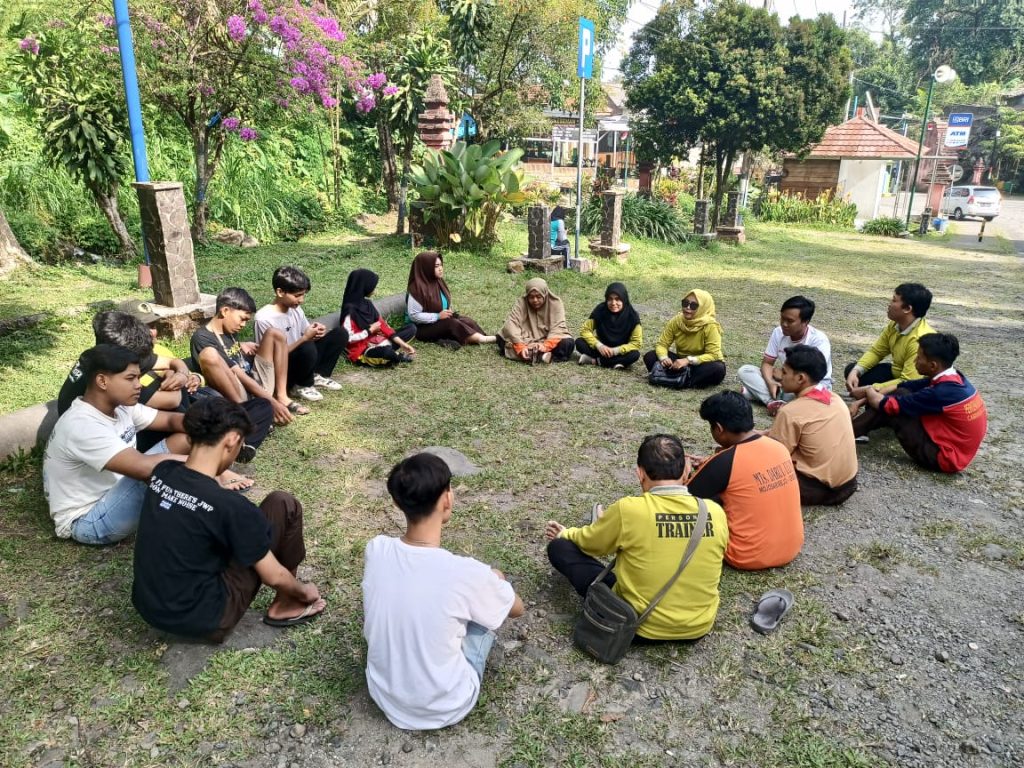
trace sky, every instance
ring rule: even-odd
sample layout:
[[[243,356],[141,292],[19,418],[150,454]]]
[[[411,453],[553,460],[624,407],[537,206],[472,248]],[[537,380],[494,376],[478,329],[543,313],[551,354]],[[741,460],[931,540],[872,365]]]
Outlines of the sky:
[[[653,18],[660,4],[659,0],[638,0],[629,8],[628,19],[621,30],[616,48],[608,52],[604,59],[603,80],[616,79],[620,74],[621,59],[629,49],[634,33]],[[847,14],[848,23],[852,23],[853,12],[851,0],[769,0],[771,9],[777,13],[784,21],[796,14],[804,18],[812,18],[822,13],[831,13],[839,24],[842,24],[844,10]],[[761,7],[763,0],[746,0],[749,4]]]

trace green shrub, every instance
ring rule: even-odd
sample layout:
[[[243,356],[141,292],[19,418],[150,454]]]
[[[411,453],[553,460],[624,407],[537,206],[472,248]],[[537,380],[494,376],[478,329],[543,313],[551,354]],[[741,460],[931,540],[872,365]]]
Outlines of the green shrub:
[[[621,223],[623,232],[630,235],[649,238],[668,243],[680,243],[686,241],[689,235],[689,226],[676,209],[664,201],[642,197],[631,192],[623,196],[622,216]],[[602,213],[600,199],[592,199],[584,210],[581,230],[589,234],[595,234],[600,231]]]
[[[806,199],[800,194],[790,195],[781,193],[775,189],[759,199],[757,215],[760,220],[768,222],[822,224],[843,227],[852,227],[857,213],[856,205],[845,200],[834,197],[831,189],[820,193],[814,200]]]
[[[864,234],[894,237],[901,237],[906,230],[904,223],[901,219],[893,217],[880,217],[865,223],[861,230]]]

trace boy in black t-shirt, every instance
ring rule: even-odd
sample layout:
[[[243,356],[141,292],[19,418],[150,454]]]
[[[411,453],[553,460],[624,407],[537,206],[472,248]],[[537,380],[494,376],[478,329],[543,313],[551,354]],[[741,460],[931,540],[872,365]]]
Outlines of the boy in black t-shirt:
[[[220,642],[235,627],[264,583],[277,593],[262,621],[280,627],[306,623],[321,613],[326,605],[315,585],[298,581],[294,575],[305,556],[301,505],[292,495],[279,491],[269,494],[258,508],[239,494],[221,488],[214,478],[234,461],[252,424],[244,408],[223,398],[211,398],[197,401],[185,415],[184,427],[193,447],[186,462],[165,461],[155,467],[149,482],[136,537],[132,602],[146,622],[163,631]]]

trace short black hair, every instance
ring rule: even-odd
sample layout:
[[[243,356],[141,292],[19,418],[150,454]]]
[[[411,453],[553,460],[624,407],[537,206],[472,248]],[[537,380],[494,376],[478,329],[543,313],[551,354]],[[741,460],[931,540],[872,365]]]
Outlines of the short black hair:
[[[230,287],[222,290],[217,296],[215,309],[218,314],[222,308],[228,308],[246,311],[253,314],[257,308],[255,302],[249,293],[242,288],[238,287]]]
[[[214,445],[220,441],[224,435],[231,431],[238,431],[243,438],[249,435],[253,428],[253,423],[245,409],[239,404],[222,397],[199,398],[189,408],[184,417],[184,429],[193,444],[204,445]]]
[[[921,318],[926,315],[930,307],[932,300],[932,293],[924,285],[917,283],[903,283],[894,288],[894,293],[898,295],[904,305],[910,307],[915,318]]]
[[[738,392],[730,391],[723,391],[705,398],[700,406],[699,413],[701,418],[711,424],[719,424],[727,431],[733,433],[742,433],[751,431],[754,426],[753,410],[750,402]]]
[[[94,317],[92,322],[96,344],[109,344],[123,347],[133,350],[142,358],[149,355],[153,348],[153,339],[149,329],[143,322],[133,315],[119,310],[108,310],[97,313]]]
[[[676,480],[682,477],[685,469],[685,454],[683,446],[678,437],[666,434],[656,434],[645,437],[638,451],[637,465],[644,470],[651,480]]]
[[[944,368],[952,367],[960,353],[958,340],[955,335],[946,333],[931,333],[919,337],[919,348],[926,358],[942,363]]]
[[[308,292],[311,288],[311,283],[309,278],[304,271],[296,267],[290,266],[280,266],[274,273],[272,279],[272,285],[275,290],[279,289],[287,293],[295,294],[293,293]]]
[[[451,485],[451,472],[446,462],[438,456],[428,453],[419,453],[405,459],[394,466],[387,479],[387,488],[395,503],[404,513],[408,521],[415,522],[430,515],[441,496]]]
[[[790,309],[798,309],[800,316],[801,322],[809,322],[813,317],[816,305],[813,301],[801,295],[797,295],[786,300],[782,305],[780,311],[784,311]]]
[[[123,372],[132,364],[139,365],[140,361],[138,354],[129,348],[112,344],[99,344],[82,353],[79,359],[79,364],[82,369],[86,386],[91,385],[99,373],[118,374]]]
[[[795,372],[806,374],[811,381],[816,384],[826,377],[828,365],[823,353],[817,348],[804,344],[798,344],[786,350],[785,365]]]

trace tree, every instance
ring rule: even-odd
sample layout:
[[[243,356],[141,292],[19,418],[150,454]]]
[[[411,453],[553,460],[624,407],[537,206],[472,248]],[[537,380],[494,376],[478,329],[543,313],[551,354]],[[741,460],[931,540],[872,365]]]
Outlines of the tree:
[[[18,75],[18,84],[40,130],[46,159],[52,166],[64,168],[87,188],[118,240],[122,253],[129,257],[137,255],[137,247],[124,222],[118,206],[120,179],[125,173],[124,142],[127,132],[121,101],[106,81],[96,79],[92,74],[96,56],[82,45],[80,31],[76,28],[54,27],[45,34],[23,38],[20,46],[22,53]]]
[[[12,231],[2,210],[0,210],[0,278],[5,277],[20,265],[32,263],[31,259],[21,247]]]
[[[194,239],[205,240],[210,185],[229,140],[251,141],[258,138],[257,125],[285,109],[334,109],[342,98],[352,98],[358,112],[369,112],[375,104],[376,92],[387,86],[384,74],[367,75],[361,63],[352,57],[346,34],[321,0],[305,3],[275,0],[276,5],[264,7],[262,0],[135,0],[131,10],[142,101],[174,116],[190,137],[195,169],[192,230]],[[100,16],[96,31],[100,50],[107,55],[108,78],[120,82],[112,17]]]
[[[924,76],[944,64],[952,66],[967,85],[987,81],[1007,82],[1024,74],[1024,4],[1016,0],[908,0],[903,21],[909,41],[910,52],[920,73]]]
[[[792,19],[788,28],[781,28],[777,16],[733,0],[706,7],[690,0],[676,0],[665,3],[654,20],[640,31],[624,64],[624,81],[631,111],[640,117],[634,130],[643,153],[654,159],[667,160],[683,154],[700,141],[705,157],[714,161],[715,175],[714,205],[716,222],[733,164],[740,153],[747,150],[804,151],[822,136],[827,126],[839,120],[847,97],[851,58],[842,32],[829,15],[810,22]]]
[[[853,0],[852,4],[855,14],[855,18],[870,25],[880,24],[882,29],[873,31],[881,31],[887,43],[891,49],[895,49],[904,32],[904,15],[910,0]]]

